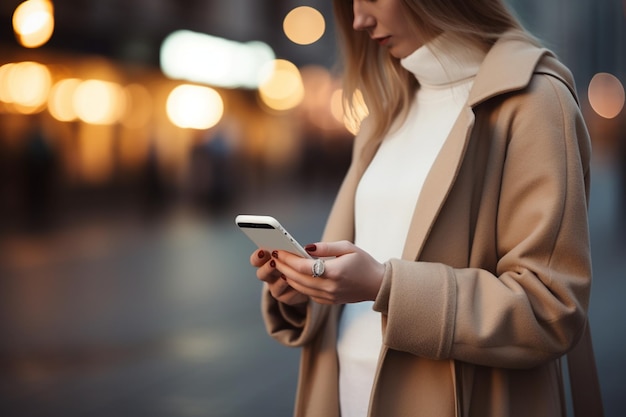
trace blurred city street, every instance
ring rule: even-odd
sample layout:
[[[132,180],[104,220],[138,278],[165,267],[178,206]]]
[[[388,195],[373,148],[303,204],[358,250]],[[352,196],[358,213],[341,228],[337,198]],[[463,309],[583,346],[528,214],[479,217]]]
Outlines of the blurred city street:
[[[177,209],[151,224],[134,215],[103,214],[90,221],[40,236],[14,235],[0,243],[0,309],[0,415],[16,417],[37,416],[290,416],[295,391],[297,351],[281,347],[266,335],[259,313],[260,287],[247,260],[255,247],[234,225],[234,215],[239,212],[263,212],[277,216],[303,241],[316,241],[329,205],[329,193],[300,194],[280,192],[265,199],[259,195],[241,204],[239,208],[211,218]]]
[[[328,187],[286,187],[249,194],[218,213],[208,215],[186,207],[172,209],[158,219],[147,220],[136,213],[105,212],[42,235],[13,234],[0,241],[0,333],[0,415],[13,417],[204,416],[291,416],[297,373],[298,351],[282,347],[266,336],[259,313],[260,285],[246,259],[255,247],[233,226],[234,215],[241,212],[273,213],[303,242],[317,241],[330,206],[335,184]],[[620,212],[616,198],[618,184],[615,171],[605,164],[595,168],[591,214],[595,277],[590,314],[607,415],[618,417],[624,406],[626,322],[621,299],[626,290],[625,240],[616,233]]]

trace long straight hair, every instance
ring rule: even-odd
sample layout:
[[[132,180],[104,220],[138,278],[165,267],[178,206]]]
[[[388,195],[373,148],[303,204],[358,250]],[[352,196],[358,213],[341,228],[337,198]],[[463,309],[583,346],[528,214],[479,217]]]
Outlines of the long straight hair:
[[[354,122],[358,123],[359,109],[356,92],[360,91],[369,114],[371,137],[381,137],[388,132],[395,119],[405,116],[419,84],[414,76],[400,65],[400,60],[391,56],[388,51],[371,40],[366,31],[355,31],[352,26],[354,18],[353,1],[333,0],[333,4],[343,68],[343,96],[346,116]],[[535,44],[540,43],[525,30],[519,21],[501,0],[398,0],[404,9],[404,15],[415,30],[416,36],[420,36],[424,39],[431,39],[443,32],[457,41],[466,43],[487,50],[506,32],[513,36],[525,39]]]

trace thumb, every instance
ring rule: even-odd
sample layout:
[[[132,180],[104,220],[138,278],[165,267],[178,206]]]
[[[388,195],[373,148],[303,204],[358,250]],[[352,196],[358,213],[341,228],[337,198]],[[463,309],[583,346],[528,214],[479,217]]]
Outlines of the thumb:
[[[357,251],[355,247],[351,242],[347,241],[338,241],[336,242],[320,242],[309,244],[305,246],[305,250],[311,255],[315,257],[323,258],[328,257],[336,257]]]

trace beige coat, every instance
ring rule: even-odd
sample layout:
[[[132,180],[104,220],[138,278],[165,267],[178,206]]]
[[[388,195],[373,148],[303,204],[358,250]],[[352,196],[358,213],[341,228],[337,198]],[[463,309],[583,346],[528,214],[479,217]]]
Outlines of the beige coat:
[[[433,166],[417,203],[402,258],[387,262],[383,284],[373,307],[383,316],[383,345],[370,403],[371,417],[445,416],[564,416],[560,357],[572,349],[585,333],[591,280],[591,267],[587,217],[589,182],[590,140],[575,98],[575,87],[570,73],[548,51],[514,39],[501,39],[489,52],[477,76],[468,101]],[[295,417],[339,417],[336,343],[337,325],[341,307],[310,304],[305,318],[277,301],[264,289],[262,309],[269,333],[283,344],[303,347]],[[355,140],[353,160],[330,214],[323,241],[354,240],[354,197],[357,184],[376,151],[379,142],[365,142],[361,134]]]

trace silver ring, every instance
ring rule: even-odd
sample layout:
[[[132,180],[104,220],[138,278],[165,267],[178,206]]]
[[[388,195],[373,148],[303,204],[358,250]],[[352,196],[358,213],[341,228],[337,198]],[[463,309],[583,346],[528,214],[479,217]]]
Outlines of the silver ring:
[[[321,259],[316,259],[313,265],[312,266],[312,276],[315,277],[321,277],[324,273],[325,269],[325,265],[323,260]]]

